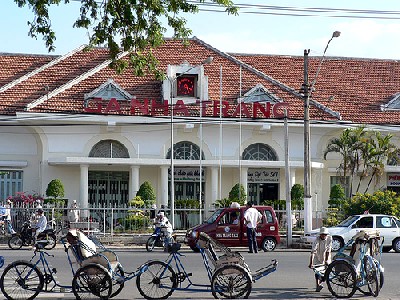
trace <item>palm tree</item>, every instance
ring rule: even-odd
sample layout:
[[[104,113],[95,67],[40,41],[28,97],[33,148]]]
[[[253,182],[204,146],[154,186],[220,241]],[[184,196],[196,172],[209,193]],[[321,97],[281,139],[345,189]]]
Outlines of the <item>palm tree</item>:
[[[348,128],[343,131],[340,137],[331,139],[326,148],[324,152],[324,159],[326,160],[328,154],[332,152],[340,154],[342,156],[342,160],[338,167],[338,171],[342,178],[344,183],[347,176],[349,175],[351,176],[350,185],[350,192],[352,192],[352,186],[353,178],[359,169],[361,159],[359,150],[362,145],[362,139],[365,134],[365,126],[361,126],[356,128]]]
[[[366,194],[369,189],[373,179],[375,179],[375,182],[378,183],[384,173],[384,169],[385,165],[390,159],[394,159],[398,160],[398,155],[399,150],[391,141],[392,135],[390,134],[384,136],[379,131],[374,131],[373,137],[371,140],[372,148],[370,149],[369,162],[368,167],[371,171],[371,176],[365,191]]]

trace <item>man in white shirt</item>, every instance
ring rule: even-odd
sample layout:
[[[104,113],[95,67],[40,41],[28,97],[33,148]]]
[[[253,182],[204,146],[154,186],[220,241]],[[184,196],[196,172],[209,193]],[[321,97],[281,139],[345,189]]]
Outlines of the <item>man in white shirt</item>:
[[[313,268],[313,266],[318,265],[326,265],[326,266],[330,263],[331,259],[332,241],[332,237],[330,236],[326,227],[321,227],[319,235],[313,243],[311,250],[311,254],[309,264],[309,268]],[[322,283],[324,279],[319,275],[315,273],[316,285],[316,292],[320,292],[323,287]]]
[[[47,219],[44,213],[43,209],[40,208],[36,210],[37,215],[37,219],[36,223],[32,229],[32,232],[34,232],[36,237],[47,228]]]
[[[258,253],[258,248],[256,238],[256,231],[257,225],[260,221],[262,217],[261,213],[255,208],[253,206],[252,208],[253,204],[250,200],[247,204],[248,209],[245,211],[244,216],[244,221],[247,227],[247,237],[248,241],[249,253]]]

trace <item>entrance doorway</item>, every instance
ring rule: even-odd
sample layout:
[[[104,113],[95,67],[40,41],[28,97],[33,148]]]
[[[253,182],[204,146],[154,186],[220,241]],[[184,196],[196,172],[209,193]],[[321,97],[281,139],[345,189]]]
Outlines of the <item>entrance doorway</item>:
[[[88,176],[88,198],[89,206],[96,207],[122,207],[128,204],[129,191],[129,172],[98,171],[89,171]]]
[[[278,200],[279,198],[279,183],[249,183],[248,186],[248,196],[249,200],[258,205],[262,204],[265,200]]]

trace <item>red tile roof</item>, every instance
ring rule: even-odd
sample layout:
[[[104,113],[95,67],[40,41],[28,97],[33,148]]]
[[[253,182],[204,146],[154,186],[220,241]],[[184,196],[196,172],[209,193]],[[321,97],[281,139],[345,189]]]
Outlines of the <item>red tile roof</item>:
[[[100,67],[108,58],[108,51],[104,48],[96,48],[90,51],[79,50],[66,57],[0,54],[0,114],[14,114],[19,111],[73,113],[84,113],[84,95],[89,93],[111,78],[122,88],[139,100],[150,99],[162,100],[162,82],[154,79],[152,75],[136,78],[129,69],[119,75],[107,65]],[[179,41],[167,39],[165,44],[153,51],[160,63],[161,70],[166,70],[168,65],[180,65],[185,59],[192,65],[197,65],[210,56],[214,57],[213,63],[204,66],[205,73],[208,77],[209,100],[220,101],[220,73],[222,68],[222,89],[223,99],[235,104],[240,95],[239,86],[243,95],[259,83],[280,99],[289,104],[289,118],[302,120],[303,116],[303,103],[299,93],[303,80],[303,57],[265,55],[227,54],[218,50],[196,38],[190,41],[189,46],[185,46]],[[340,113],[342,120],[357,123],[400,124],[400,115],[394,111],[381,112],[380,105],[387,103],[395,93],[400,92],[400,67],[398,62],[393,60],[338,58],[327,57],[323,63],[315,86],[316,90],[313,94],[313,99],[322,104],[319,108],[312,105],[310,113],[312,119],[337,120],[336,116],[323,110],[329,110]],[[8,88],[1,87],[40,67],[40,71]],[[310,56],[310,74],[315,74],[320,58]],[[128,102],[121,106],[122,114],[129,114]],[[240,68],[242,68],[242,79],[240,84]],[[55,63],[46,67],[51,60]]]

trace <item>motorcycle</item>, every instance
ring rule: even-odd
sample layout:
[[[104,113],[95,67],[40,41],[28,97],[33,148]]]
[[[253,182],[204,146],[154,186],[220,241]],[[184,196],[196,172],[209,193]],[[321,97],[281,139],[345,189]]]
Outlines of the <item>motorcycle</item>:
[[[32,235],[32,229],[29,221],[25,221],[22,226],[20,231],[14,234],[10,237],[8,241],[8,245],[11,249],[16,250],[21,249],[22,246],[32,246],[35,241],[34,237]],[[53,229],[46,229],[38,235],[36,239],[36,243],[40,243],[45,249],[50,250],[54,248],[56,244],[56,239],[57,241],[56,235]]]
[[[162,227],[156,227],[153,233],[149,238],[146,243],[146,249],[148,252],[152,252],[155,247],[159,247],[164,248],[165,246],[165,242],[166,236],[165,232]],[[172,236],[172,240],[168,242],[170,244],[174,242],[174,236]]]

